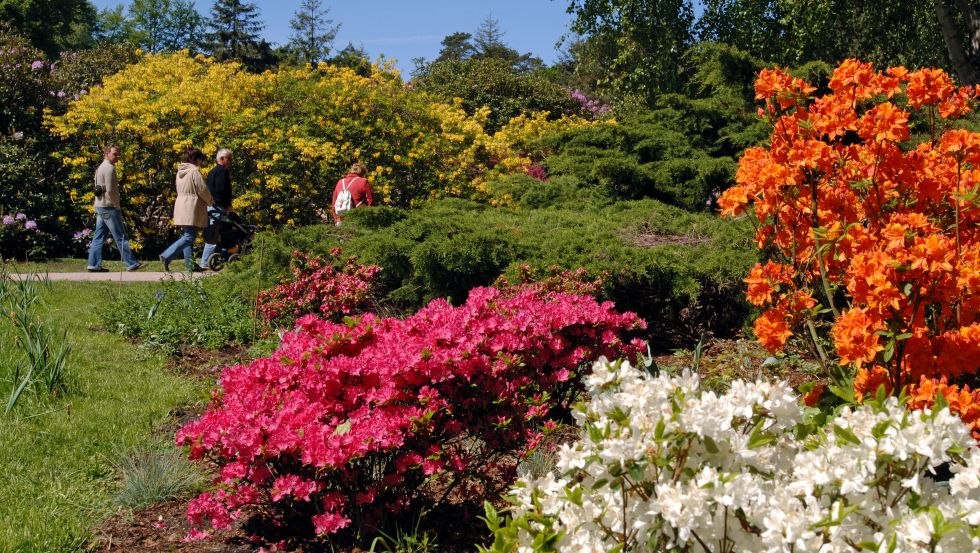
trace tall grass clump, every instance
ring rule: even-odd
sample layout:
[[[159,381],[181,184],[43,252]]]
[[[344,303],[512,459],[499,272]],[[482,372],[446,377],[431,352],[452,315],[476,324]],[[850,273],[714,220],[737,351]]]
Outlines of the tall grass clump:
[[[41,289],[50,285],[46,279],[38,280],[33,273],[19,280],[9,280],[5,268],[0,267],[0,308],[14,327],[13,339],[9,354],[0,358],[0,377],[6,399],[4,413],[10,413],[23,397],[30,396],[42,400],[64,395],[68,390],[67,360],[72,348],[65,331],[57,331],[38,317],[37,310],[41,302]]]
[[[120,506],[133,509],[141,508],[188,495],[200,489],[204,481],[201,471],[171,446],[166,444],[150,444],[133,448],[119,455],[115,465],[120,481],[120,488],[115,500]]]

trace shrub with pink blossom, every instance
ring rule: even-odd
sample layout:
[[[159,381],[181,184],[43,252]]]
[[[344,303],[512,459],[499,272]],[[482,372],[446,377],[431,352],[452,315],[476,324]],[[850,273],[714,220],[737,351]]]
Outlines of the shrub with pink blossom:
[[[187,516],[197,527],[228,528],[244,505],[258,505],[294,535],[329,535],[352,526],[363,530],[380,527],[388,516],[417,512],[438,493],[466,498],[474,507],[513,480],[517,455],[534,447],[555,416],[568,415],[571,401],[581,387],[578,371],[602,355],[635,356],[644,343],[627,337],[646,324],[632,313],[618,314],[611,305],[586,296],[547,291],[543,286],[528,285],[503,292],[494,288],[474,288],[465,304],[455,307],[440,298],[407,319],[381,318],[370,313],[338,323],[305,315],[272,356],[226,369],[205,415],[179,430],[176,443],[188,447],[191,459],[212,459],[220,468],[216,489],[191,501]]]
[[[258,298],[258,313],[267,322],[279,327],[292,327],[296,320],[304,315],[315,314],[324,319],[337,320],[341,317],[364,311],[370,302],[371,290],[375,275],[382,269],[375,265],[358,265],[356,258],[350,257],[339,266],[335,266],[334,262],[340,263],[341,250],[335,247],[330,253],[333,260],[296,251],[292,255],[292,267],[293,279],[268,290],[260,292]]]

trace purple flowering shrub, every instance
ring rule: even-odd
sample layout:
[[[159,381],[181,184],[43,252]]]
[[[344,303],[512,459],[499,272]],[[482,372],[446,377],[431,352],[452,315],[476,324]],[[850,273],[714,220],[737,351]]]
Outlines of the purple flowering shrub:
[[[7,259],[25,260],[43,256],[44,233],[38,229],[37,221],[28,218],[26,214],[19,212],[15,214],[4,214],[0,220],[0,258]]]
[[[610,111],[611,107],[598,99],[590,98],[579,89],[574,89],[570,94],[572,99],[579,104],[583,113],[589,116],[593,119],[597,119],[605,115]]]

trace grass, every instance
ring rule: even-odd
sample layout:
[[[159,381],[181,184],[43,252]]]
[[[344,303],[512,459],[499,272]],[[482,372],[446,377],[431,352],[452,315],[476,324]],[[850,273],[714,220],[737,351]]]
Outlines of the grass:
[[[0,418],[0,515],[0,552],[41,552],[76,551],[85,548],[92,536],[92,526],[116,510],[121,486],[117,480],[118,452],[137,451],[159,443],[159,429],[168,422],[171,409],[204,399],[212,382],[193,381],[164,371],[164,356],[148,354],[116,335],[95,331],[97,305],[104,297],[104,290],[119,284],[100,282],[56,282],[42,294],[45,303],[37,312],[57,330],[65,330],[73,348],[67,366],[73,392],[50,402],[19,405],[11,414]],[[9,321],[0,319],[0,347],[9,358],[14,328]],[[136,283],[124,286],[135,287],[153,285]]]
[[[118,504],[124,507],[136,509],[148,507],[175,498],[188,495],[192,492],[202,490],[206,478],[199,467],[191,462],[169,442],[165,443],[142,445],[120,455],[115,467],[121,479],[120,489],[115,499]]]

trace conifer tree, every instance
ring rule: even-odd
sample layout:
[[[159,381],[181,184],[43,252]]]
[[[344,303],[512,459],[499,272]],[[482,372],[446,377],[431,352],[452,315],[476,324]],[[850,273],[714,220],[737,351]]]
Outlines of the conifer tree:
[[[330,9],[324,7],[322,0],[303,0],[299,9],[289,23],[293,31],[289,44],[290,48],[296,57],[301,61],[316,63],[327,58],[340,26],[333,24],[333,20],[326,17]]]
[[[270,48],[267,42],[259,38],[264,26],[259,20],[260,14],[256,4],[239,0],[215,0],[211,10],[211,14],[208,25],[210,31],[207,36],[206,50],[218,61],[233,59],[241,60],[247,67],[257,69],[268,55]]]

